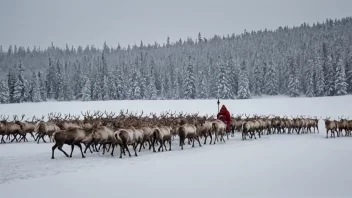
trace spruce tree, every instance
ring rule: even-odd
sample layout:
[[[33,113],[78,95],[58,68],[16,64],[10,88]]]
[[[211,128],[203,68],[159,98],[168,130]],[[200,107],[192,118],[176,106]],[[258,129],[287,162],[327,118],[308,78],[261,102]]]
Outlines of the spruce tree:
[[[324,85],[325,87],[324,75],[323,71],[322,64],[319,57],[318,56],[315,60],[316,67],[315,72],[316,79],[315,77],[316,83],[316,95],[319,96],[324,96],[325,92],[323,91],[325,90]]]
[[[196,97],[196,88],[195,84],[194,69],[191,60],[191,56],[189,56],[188,59],[188,64],[186,68],[184,82],[185,89],[184,91],[184,95],[185,99],[195,99]]]
[[[352,94],[352,48],[351,48],[347,58],[346,67],[346,83],[348,84],[347,91],[348,93]]]
[[[238,99],[247,99],[251,98],[250,92],[249,85],[248,75],[246,69],[246,63],[244,60],[241,64],[241,68],[239,78],[239,85],[237,96]]]
[[[39,102],[43,101],[41,99],[39,83],[36,73],[36,72],[33,71],[32,74],[32,78],[30,84],[30,96],[31,102]]]
[[[89,79],[90,78],[84,77],[85,82],[81,92],[83,102],[84,101],[88,101],[92,100],[91,95],[91,91],[90,89],[91,85]]]
[[[347,88],[348,84],[346,83],[345,72],[344,63],[342,59],[343,58],[339,58],[337,64],[336,70],[335,83],[335,87],[336,95],[346,95],[347,93]]]
[[[8,103],[9,103],[9,91],[7,83],[2,79],[0,81],[0,102],[1,104]]]
[[[278,95],[277,82],[275,71],[275,69],[274,65],[272,61],[269,61],[269,63],[266,68],[264,80],[265,90],[266,90],[265,93],[269,95]]]
[[[299,89],[299,82],[296,69],[296,64],[295,66],[294,59],[291,57],[289,57],[288,60],[288,62],[290,70],[288,86],[288,93],[290,97],[296,97],[300,96]]]

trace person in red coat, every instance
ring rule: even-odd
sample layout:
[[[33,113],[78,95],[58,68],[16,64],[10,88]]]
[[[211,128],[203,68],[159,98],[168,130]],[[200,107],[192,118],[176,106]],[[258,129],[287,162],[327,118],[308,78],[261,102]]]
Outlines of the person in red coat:
[[[222,105],[222,106],[218,114],[217,115],[217,119],[219,119],[223,121],[227,126],[226,131],[229,131],[230,129],[231,118],[230,113],[227,109],[225,105]]]

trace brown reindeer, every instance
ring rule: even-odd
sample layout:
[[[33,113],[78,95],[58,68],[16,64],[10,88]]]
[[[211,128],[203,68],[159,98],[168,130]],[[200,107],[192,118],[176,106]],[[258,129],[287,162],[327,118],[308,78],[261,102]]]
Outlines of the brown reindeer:
[[[66,157],[72,157],[73,150],[75,145],[79,147],[82,155],[82,158],[86,158],[85,157],[83,153],[81,143],[87,141],[87,140],[92,133],[96,126],[92,125],[94,126],[90,128],[71,128],[73,129],[55,131],[52,136],[53,141],[54,139],[55,144],[52,148],[52,159],[54,159],[54,152],[56,148],[57,148],[64,153]],[[62,148],[64,144],[71,145],[71,152],[69,156]]]
[[[324,119],[326,131],[326,138],[328,138],[328,133],[330,130],[331,134],[331,138],[333,136],[335,139],[335,132],[338,133],[337,130],[337,126],[336,121],[332,121],[331,122],[330,117],[328,117]]]
[[[178,127],[177,131],[179,136],[179,140],[181,148],[182,151],[183,149],[183,145],[186,143],[184,142],[186,138],[191,139],[193,140],[193,144],[192,147],[194,147],[194,140],[197,140],[199,144],[200,147],[202,147],[199,140],[199,134],[197,128],[197,124],[198,126],[197,122],[196,125],[187,123],[183,120],[180,124],[181,126]]]
[[[204,143],[202,144],[206,144],[207,138],[208,137],[210,137],[210,143],[212,140],[212,122],[208,121],[208,116],[205,116],[201,119],[200,119],[197,127],[198,131],[200,137],[204,136]]]
[[[16,124],[17,118],[17,117],[15,114],[13,117],[13,121],[9,122],[8,121],[9,116],[1,121],[0,120],[2,127],[0,128],[3,128],[5,132],[5,135],[7,135],[7,139],[10,139],[11,134],[14,138],[10,141],[13,142],[15,139],[17,143],[18,142],[21,142],[22,139],[28,142],[27,138],[26,137],[26,133],[22,130],[20,125]],[[18,141],[17,136],[18,135],[21,137]],[[22,118],[23,119],[24,115]]]
[[[35,125],[36,121],[35,123],[36,119],[35,116],[33,116],[31,121],[30,122],[28,118],[26,121],[22,121],[24,116],[25,115],[22,115],[22,119],[18,121],[15,121],[15,123],[19,125],[24,133],[28,133],[32,136],[34,140],[36,139],[33,133],[35,129]]]
[[[348,121],[347,119],[343,119],[343,115],[341,118],[339,116],[338,119],[340,121],[336,121],[338,131],[337,135],[338,134],[337,136],[339,137],[341,134],[342,136],[342,132],[344,129],[345,133],[345,137],[347,135],[348,125]]]
[[[41,138],[45,144],[46,142],[44,138],[47,135],[49,137],[50,141],[52,140],[52,136],[54,132],[59,131],[60,129],[54,122],[50,120],[51,118],[50,114],[49,116],[49,120],[48,122],[44,122],[43,120],[37,122],[36,126],[35,127],[35,133],[36,131],[38,135],[37,139],[37,143],[38,145]]]
[[[120,158],[122,158],[122,154],[124,151],[125,148],[131,158],[130,150],[129,152],[128,145],[132,145],[135,152],[135,156],[138,156],[137,153],[136,149],[138,145],[138,143],[141,143],[143,139],[143,134],[142,130],[137,130],[133,127],[129,127],[128,129],[118,129],[115,133],[114,131],[114,135],[118,144],[120,145]]]

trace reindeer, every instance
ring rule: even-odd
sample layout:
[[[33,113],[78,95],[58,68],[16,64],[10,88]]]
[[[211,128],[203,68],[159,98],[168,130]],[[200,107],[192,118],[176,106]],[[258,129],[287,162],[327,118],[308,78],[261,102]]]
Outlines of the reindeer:
[[[129,152],[128,145],[133,145],[133,149],[135,152],[135,156],[138,156],[137,153],[136,149],[138,145],[138,143],[141,143],[143,139],[143,135],[141,131],[142,130],[136,130],[135,128],[131,127],[132,128],[124,129],[120,129],[115,132],[114,133],[114,138],[115,136],[117,142],[120,146],[120,157],[118,158],[122,158],[122,154],[124,151],[122,150],[126,149],[130,157],[131,157],[130,150]]]
[[[201,147],[201,144],[200,144],[198,131],[196,125],[186,123],[183,119],[180,124],[181,125],[177,130],[179,136],[179,140],[181,148],[182,151],[183,149],[183,145],[185,144],[184,140],[187,138],[189,139],[193,139],[193,143],[192,147],[194,147],[194,140],[195,138],[198,142],[200,147]]]
[[[342,135],[342,130],[345,130],[345,136],[347,135],[348,125],[348,121],[347,119],[343,119],[343,116],[340,117],[342,118],[338,117],[338,120],[340,121],[336,121],[338,131],[337,136],[340,137],[338,136]]]
[[[36,140],[35,135],[34,137],[33,133],[35,130],[35,122],[36,124],[35,120],[36,120],[35,116],[33,116],[31,121],[30,122],[28,118],[26,121],[22,121],[25,115],[23,113],[21,120],[15,121],[15,123],[19,125],[24,133],[28,133],[32,136],[34,140]]]
[[[10,135],[14,136],[14,137],[11,141],[12,143],[15,139],[17,143],[18,142],[21,142],[22,139],[28,142],[28,140],[26,137],[26,133],[22,130],[20,125],[16,124],[17,118],[17,117],[15,114],[13,117],[13,121],[9,122],[8,121],[9,116],[1,121],[1,129],[2,127],[6,136],[7,134],[7,139],[11,140],[10,139]],[[21,136],[21,137],[18,141],[17,136],[17,135]],[[22,118],[23,119],[24,115]],[[2,142],[4,142],[3,140]]]
[[[226,125],[223,121],[219,120],[215,119],[217,120],[210,121],[212,122],[212,130],[215,134],[214,143],[215,145],[216,141],[219,141],[218,137],[220,134],[220,142],[222,139],[224,143],[225,141],[224,136],[226,129],[227,126]],[[213,141],[210,141],[210,145],[211,143]]]
[[[54,152],[56,148],[57,148],[64,153],[66,157],[72,157],[73,150],[75,145],[79,147],[81,152],[82,158],[86,158],[85,157],[83,153],[81,143],[87,141],[87,140],[97,126],[92,125],[94,126],[90,128],[74,128],[66,130],[59,130],[55,131],[52,135],[52,138],[55,143],[55,144],[52,148],[52,159],[54,159]],[[71,145],[71,152],[69,156],[62,148],[64,144]]]
[[[235,118],[231,119],[230,127],[231,129],[231,136],[234,137],[234,135],[235,131],[239,131],[241,130],[242,122],[243,122],[241,118],[244,115],[242,114],[238,115]]]
[[[352,126],[352,120],[350,120],[346,123],[348,123],[347,130],[348,137],[349,136],[351,136]]]
[[[39,144],[40,138],[42,139],[45,144],[46,142],[44,138],[47,134],[49,137],[50,141],[52,140],[52,136],[54,132],[59,131],[60,129],[54,122],[50,121],[52,117],[50,116],[53,114],[49,114],[49,120],[48,122],[44,122],[43,120],[37,122],[36,126],[35,127],[35,132],[37,132],[37,144]]]
[[[207,120],[209,118],[206,116],[204,116],[203,119],[199,120],[199,123],[197,127],[199,135],[200,136],[204,136],[205,139],[203,144],[206,144],[207,137],[209,136],[210,138],[210,143],[212,140],[212,122],[211,122]]]
[[[326,138],[328,138],[328,134],[329,130],[331,133],[331,137],[333,136],[335,139],[335,132],[338,133],[337,128],[337,126],[336,121],[332,121],[331,122],[330,117],[328,117],[324,119],[326,131]]]

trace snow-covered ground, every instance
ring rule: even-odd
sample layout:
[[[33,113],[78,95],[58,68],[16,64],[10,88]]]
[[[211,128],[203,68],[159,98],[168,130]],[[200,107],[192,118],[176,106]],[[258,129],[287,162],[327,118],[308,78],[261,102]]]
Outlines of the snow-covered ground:
[[[326,139],[322,120],[319,125],[320,134],[289,135],[287,134],[264,136],[261,139],[242,141],[239,134],[224,143],[200,147],[191,148],[188,144],[182,152],[175,141],[172,146],[172,151],[156,153],[148,151],[142,151],[138,157],[125,157],[121,159],[107,155],[87,153],[85,160],[80,157],[79,149],[75,148],[73,158],[66,158],[61,152],[56,151],[55,160],[50,159],[52,143],[38,144],[33,142],[25,143],[0,144],[0,191],[1,197],[47,197],[55,198],[70,197],[351,197],[352,191],[350,187],[352,160],[350,156],[352,149],[350,137],[342,137],[334,139]],[[149,112],[159,112],[168,110],[214,114],[217,110],[216,100],[165,101],[115,101],[93,102],[53,102],[30,104],[18,104],[0,105],[0,114],[17,115],[22,114],[39,116],[51,112],[74,113],[78,114],[82,111],[91,110],[98,110],[118,111],[122,109]],[[243,113],[258,114],[328,116],[332,118],[343,115],[352,117],[352,95],[341,97],[307,98],[291,98],[279,97],[245,100],[221,100],[221,104],[225,104],[233,114]],[[64,150],[69,150],[69,146],[64,146]],[[120,153],[116,150],[115,155]]]

